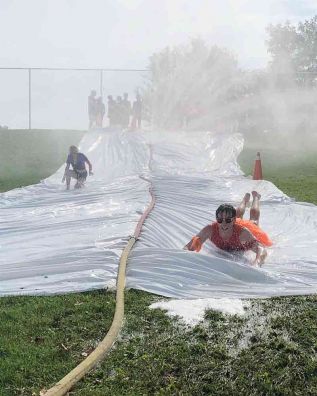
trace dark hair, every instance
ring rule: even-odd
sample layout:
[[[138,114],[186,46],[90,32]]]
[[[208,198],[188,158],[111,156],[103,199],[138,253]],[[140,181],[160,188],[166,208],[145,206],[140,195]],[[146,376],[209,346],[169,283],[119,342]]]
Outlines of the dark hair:
[[[225,212],[231,216],[232,217],[236,217],[236,210],[232,205],[228,204],[223,204],[219,206],[216,211],[216,217],[218,217],[221,213]]]

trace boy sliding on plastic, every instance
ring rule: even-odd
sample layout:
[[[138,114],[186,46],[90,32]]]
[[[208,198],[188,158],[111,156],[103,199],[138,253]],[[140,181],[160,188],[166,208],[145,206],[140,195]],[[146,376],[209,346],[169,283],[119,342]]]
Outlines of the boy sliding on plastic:
[[[77,146],[70,146],[69,150],[69,154],[66,161],[66,166],[62,182],[66,181],[66,187],[68,191],[70,188],[71,177],[77,180],[77,181],[74,187],[76,189],[83,187],[85,181],[87,177],[86,163],[88,164],[89,170],[89,175],[93,175],[92,169],[92,165],[88,159],[84,154],[79,152]],[[72,165],[72,170],[70,169],[70,165]]]
[[[256,253],[256,257],[252,265],[258,266],[262,266],[267,255],[267,251],[264,246],[271,246],[272,243],[267,234],[259,228],[259,222],[260,214],[259,203],[261,196],[258,192],[252,191],[253,200],[250,212],[250,220],[243,220],[243,216],[247,205],[250,200],[250,194],[246,193],[237,210],[232,205],[226,204],[220,205],[216,211],[216,221],[202,229],[184,248],[193,251],[199,252],[204,242],[209,239],[220,249],[231,252],[252,250]]]

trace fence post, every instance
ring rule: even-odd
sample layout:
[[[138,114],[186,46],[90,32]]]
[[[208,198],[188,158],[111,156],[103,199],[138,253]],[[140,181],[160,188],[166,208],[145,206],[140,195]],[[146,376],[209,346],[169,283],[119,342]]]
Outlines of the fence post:
[[[104,70],[100,69],[100,96],[103,97],[103,71]]]
[[[32,127],[31,116],[31,68],[28,69],[29,83],[29,131]]]

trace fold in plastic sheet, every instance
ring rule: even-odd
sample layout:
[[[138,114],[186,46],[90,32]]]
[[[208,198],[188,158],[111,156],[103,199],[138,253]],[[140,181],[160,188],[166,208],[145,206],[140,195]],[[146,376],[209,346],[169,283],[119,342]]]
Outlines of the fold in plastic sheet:
[[[137,222],[150,200],[148,183],[138,176],[145,175],[151,179],[157,203],[144,224],[141,236],[129,260],[127,274],[127,287],[140,289],[165,296],[181,298],[232,297],[252,297],[315,293],[317,288],[317,209],[314,205],[294,202],[269,182],[251,180],[243,176],[236,160],[244,145],[241,135],[215,135],[207,132],[177,133],[133,133],[117,131],[87,132],[80,145],[81,151],[85,153],[94,165],[95,176],[88,178],[85,189],[66,192],[60,182],[63,172],[62,167],[56,174],[37,185],[1,194],[0,275],[0,295],[25,294],[47,294],[87,290],[114,285],[120,255]],[[237,205],[245,193],[253,190],[261,192],[261,226],[270,236],[274,243],[264,267],[260,269],[249,266],[255,254],[235,255],[221,251],[207,242],[199,254],[181,249],[197,231],[213,220],[216,208],[223,202]]]
[[[65,191],[65,186],[61,182],[64,170],[64,166],[51,177],[34,186],[17,189],[1,194],[0,211],[0,295],[21,294],[47,294],[80,291],[113,286],[115,282],[120,255],[129,237],[133,233],[140,216],[147,206],[150,198],[148,192],[148,183],[138,176],[147,170],[149,159],[149,150],[141,137],[134,134],[124,134],[119,131],[112,132],[91,132],[86,134],[81,142],[80,148],[88,157],[94,165],[94,177],[88,177],[85,189]]]
[[[224,178],[202,179],[196,178],[194,184],[189,177],[169,176],[153,176],[154,192],[157,197],[155,209],[149,216],[140,239],[131,257],[127,275],[129,287],[137,288],[166,296],[180,298],[232,297],[252,297],[315,293],[317,289],[317,231],[317,211],[315,206],[292,202],[269,182],[248,180],[241,177],[230,178],[230,182]],[[242,255],[234,255],[218,249],[207,241],[200,253],[182,251],[182,247],[188,242],[195,233],[214,219],[215,209],[225,201],[236,205],[244,193],[254,189],[261,192],[263,198],[261,216],[261,226],[270,236],[275,244],[269,250],[269,255],[262,269],[249,266],[255,255],[252,251]]]

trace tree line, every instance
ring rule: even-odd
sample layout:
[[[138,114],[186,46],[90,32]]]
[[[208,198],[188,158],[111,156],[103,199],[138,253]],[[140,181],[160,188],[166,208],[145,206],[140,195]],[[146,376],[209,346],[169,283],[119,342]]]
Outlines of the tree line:
[[[300,132],[309,135],[317,125],[317,119],[313,114],[317,113],[316,103],[317,61],[317,15],[309,20],[293,25],[287,21],[283,24],[271,25],[267,26],[267,50],[271,58],[267,67],[260,70],[244,70],[240,68],[234,54],[226,48],[207,44],[201,39],[192,39],[188,44],[164,49],[152,55],[149,63],[150,77],[146,82],[143,91],[144,104],[146,116],[158,127],[172,129],[178,128],[229,131],[238,131],[246,135],[261,134],[287,136]]]

